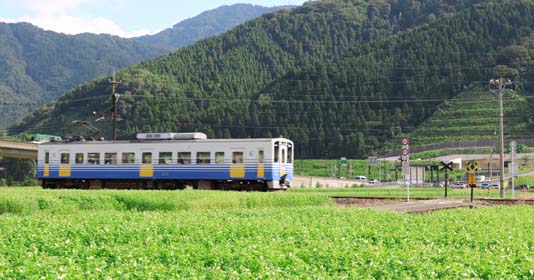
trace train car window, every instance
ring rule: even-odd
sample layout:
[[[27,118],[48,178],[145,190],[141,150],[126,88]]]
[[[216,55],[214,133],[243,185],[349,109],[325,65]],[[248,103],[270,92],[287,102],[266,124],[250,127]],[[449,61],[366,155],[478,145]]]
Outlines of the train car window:
[[[134,164],[135,162],[135,153],[122,153],[122,163],[125,164]]]
[[[191,153],[189,152],[178,152],[178,158],[177,163],[180,164],[191,164]]]
[[[49,164],[50,159],[50,155],[49,152],[45,152],[45,157],[44,162],[45,164]]]
[[[61,164],[69,164],[70,162],[70,154],[68,153],[61,153]]]
[[[258,163],[264,163],[264,150],[259,150],[258,153]]]
[[[282,163],[286,163],[286,150],[284,149],[282,149],[282,158],[281,156],[282,160]]]
[[[224,162],[225,153],[223,152],[216,152],[215,155],[215,163],[219,164],[223,164]]]
[[[244,153],[242,152],[233,152],[232,159],[232,163],[235,164],[242,164],[244,161]]]
[[[291,143],[288,143],[287,159],[287,163],[293,163],[293,148]]]
[[[142,164],[152,164],[152,153],[150,152],[146,152],[142,153]]]
[[[116,165],[117,163],[117,153],[105,153],[104,162],[105,164],[112,165]]]
[[[172,152],[160,152],[159,155],[159,164],[167,165],[168,164],[172,164]]]
[[[84,162],[84,154],[82,153],[76,153],[75,156],[75,164],[83,164]]]
[[[88,153],[88,157],[87,162],[89,164],[100,164],[100,154],[98,153]]]
[[[276,163],[280,162],[279,157],[280,144],[279,142],[275,142],[274,147],[274,162]]]
[[[210,159],[211,153],[209,152],[197,152],[197,164],[210,164]]]

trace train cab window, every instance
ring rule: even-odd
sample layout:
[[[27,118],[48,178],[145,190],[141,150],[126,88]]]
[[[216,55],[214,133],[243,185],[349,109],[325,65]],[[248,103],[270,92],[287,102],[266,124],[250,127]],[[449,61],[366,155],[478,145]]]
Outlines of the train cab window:
[[[233,152],[232,159],[232,163],[235,164],[240,164],[244,163],[244,153],[242,152]]]
[[[210,164],[210,159],[211,153],[209,152],[197,152],[197,164]]]
[[[275,163],[279,163],[280,161],[279,152],[280,154],[280,144],[279,142],[275,142],[274,147],[274,161]]]
[[[49,152],[45,152],[45,157],[44,162],[45,164],[49,164],[50,160],[50,154]]]
[[[100,154],[98,153],[88,153],[87,165],[88,164],[93,164],[97,165],[100,164]]]
[[[68,153],[61,153],[61,164],[69,164],[70,162],[70,154]]]
[[[291,143],[288,143],[287,156],[287,163],[293,163],[293,147]]]
[[[84,162],[84,154],[82,153],[76,153],[75,156],[75,164],[83,164]]]
[[[258,163],[264,163],[264,150],[259,150],[258,153]]]
[[[122,153],[122,163],[125,164],[134,164],[135,162],[135,153]]]
[[[142,153],[142,164],[152,164],[152,153],[150,152],[146,152]]]
[[[282,149],[282,153],[281,160],[282,158],[282,163],[286,163],[286,150],[284,149]]]
[[[105,164],[110,165],[116,165],[117,163],[117,153],[105,153],[104,162]]]
[[[223,164],[224,162],[225,153],[223,152],[216,152],[215,155],[215,163],[218,164]]]
[[[168,164],[172,164],[172,152],[160,152],[159,155],[159,164],[168,165]]]
[[[178,152],[178,158],[177,163],[180,164],[191,164],[191,153],[189,152]]]

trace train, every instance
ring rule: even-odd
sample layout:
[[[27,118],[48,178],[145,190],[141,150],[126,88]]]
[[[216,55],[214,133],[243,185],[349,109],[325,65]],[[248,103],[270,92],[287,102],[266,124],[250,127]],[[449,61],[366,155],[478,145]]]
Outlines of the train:
[[[232,139],[210,139],[203,133],[195,132],[191,133],[138,133],[135,140],[125,141],[85,141],[81,138],[74,141],[53,141],[40,144],[38,148],[38,177],[43,188],[114,189],[165,189],[170,190],[183,189],[189,186],[195,189],[218,190],[240,190],[261,191],[286,190],[291,187],[293,176],[294,144],[291,140],[284,138]]]

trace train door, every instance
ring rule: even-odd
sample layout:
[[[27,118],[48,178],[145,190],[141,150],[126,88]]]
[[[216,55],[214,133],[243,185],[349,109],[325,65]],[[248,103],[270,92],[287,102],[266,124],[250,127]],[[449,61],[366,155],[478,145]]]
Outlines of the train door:
[[[50,177],[50,151],[45,151],[44,156],[43,173],[43,177]]]
[[[264,178],[265,176],[265,168],[264,157],[265,157],[263,148],[259,149],[258,148],[257,165],[257,175],[256,173],[257,178]]]
[[[70,152],[71,151],[63,150],[59,152],[60,156],[59,173],[59,177],[70,177],[71,175],[71,157]]]
[[[287,154],[287,143],[285,142],[278,141],[274,143],[274,159],[275,163],[278,163],[280,168],[280,177],[282,177],[286,175]]]
[[[154,175],[154,164],[153,155],[154,157],[152,150],[144,150],[142,151],[141,152],[141,157],[140,162],[141,160],[139,175],[141,177],[153,177]]]
[[[245,178],[245,161],[244,156],[245,154],[243,149],[232,149],[232,163],[230,169],[230,178]]]
[[[286,176],[287,174],[286,170],[287,160],[287,151],[288,153],[287,146],[287,142],[281,142],[281,147],[280,149],[281,153],[280,157],[281,163],[281,171],[280,173],[281,177]]]

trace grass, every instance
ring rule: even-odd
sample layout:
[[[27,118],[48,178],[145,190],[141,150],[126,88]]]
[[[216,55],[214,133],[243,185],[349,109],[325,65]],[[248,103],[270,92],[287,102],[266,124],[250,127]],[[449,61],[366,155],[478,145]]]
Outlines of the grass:
[[[328,196],[334,193],[323,190],[301,190],[282,193],[256,193],[189,191],[165,192],[143,191],[88,191],[24,189],[5,189],[0,189],[1,196],[12,208],[34,210],[0,214],[0,230],[3,236],[0,241],[0,279],[227,279],[301,279],[305,278],[336,279],[466,279],[531,279],[534,275],[534,208],[524,206],[450,210],[421,215],[396,214],[357,208],[338,208],[328,201]],[[359,193],[367,191],[375,196],[385,190],[357,189]],[[415,189],[414,194],[427,195],[433,192]]]

